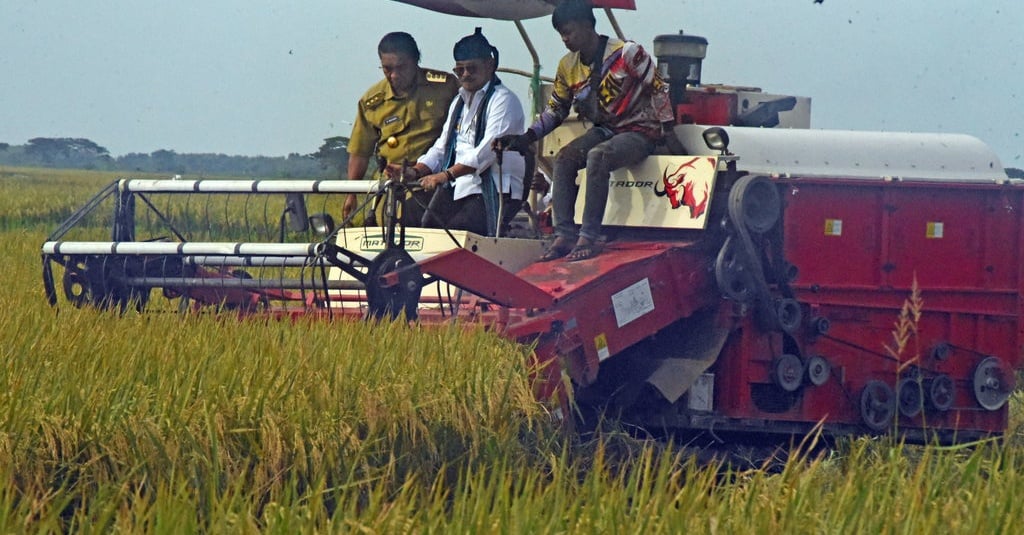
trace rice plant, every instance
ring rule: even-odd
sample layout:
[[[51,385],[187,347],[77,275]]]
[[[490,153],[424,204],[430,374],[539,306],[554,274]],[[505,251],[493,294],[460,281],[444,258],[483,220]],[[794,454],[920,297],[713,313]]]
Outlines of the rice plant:
[[[966,447],[906,446],[892,438],[841,440],[833,448],[789,456],[785,462],[751,466],[712,460],[672,441],[637,438],[613,427],[586,439],[566,435],[545,406],[534,399],[529,385],[528,350],[480,329],[412,327],[404,323],[284,321],[201,315],[115,313],[87,309],[50,309],[41,292],[38,248],[50,228],[27,220],[0,229],[7,256],[5,284],[0,287],[0,359],[0,532],[165,532],[578,533],[917,533],[1007,533],[1024,517],[1022,458],[1021,398],[1011,398],[1011,427],[1005,440]],[[44,183],[22,194],[36,197],[40,213],[75,206]],[[4,198],[4,210],[23,201]]]

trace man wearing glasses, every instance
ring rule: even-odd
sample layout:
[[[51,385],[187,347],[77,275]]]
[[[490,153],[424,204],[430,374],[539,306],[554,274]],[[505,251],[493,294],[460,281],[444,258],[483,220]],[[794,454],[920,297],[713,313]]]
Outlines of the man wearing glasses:
[[[502,136],[522,132],[526,120],[520,100],[495,75],[498,64],[498,52],[477,28],[475,33],[458,41],[453,48],[455,66],[453,70],[458,77],[461,88],[451,104],[443,131],[436,141],[418,160],[414,167],[406,169],[405,180],[417,180],[427,191],[435,191],[422,224],[428,227],[468,230],[482,235],[499,236],[521,206],[523,197],[525,164],[523,156],[514,152],[506,153],[500,163],[492,147],[493,141]],[[398,177],[400,166],[390,165],[388,171],[389,176]]]
[[[418,67],[421,52],[412,36],[404,32],[393,32],[385,35],[378,44],[378,54],[384,79],[371,86],[359,101],[358,108],[347,149],[349,154],[347,170],[348,180],[360,180],[364,178],[371,158],[376,153],[391,165],[401,166],[403,162],[413,160],[426,151],[440,134],[447,114],[447,106],[459,89],[457,78],[447,73]],[[403,222],[412,225],[419,225],[430,193],[426,193],[404,203]],[[356,196],[351,194],[346,197],[343,209],[343,216],[347,219],[357,206]]]

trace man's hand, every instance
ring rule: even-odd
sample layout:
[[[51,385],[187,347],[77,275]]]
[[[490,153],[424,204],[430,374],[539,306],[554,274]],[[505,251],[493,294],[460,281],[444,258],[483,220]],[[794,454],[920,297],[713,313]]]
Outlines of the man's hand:
[[[494,140],[492,144],[492,150],[499,151],[510,150],[524,154],[532,149],[532,145],[536,140],[536,134],[531,130],[527,130],[526,133],[518,135],[510,135],[502,136]]]
[[[442,172],[443,173],[437,173],[426,175],[419,180],[419,184],[427,191],[431,191],[449,181],[446,174]]]
[[[393,180],[401,178],[402,166],[398,164],[388,164],[383,170],[383,174],[388,178]]]
[[[396,180],[400,179],[404,182],[413,182],[417,180],[426,173],[430,172],[425,165],[421,164],[405,166],[403,177],[402,172],[402,166],[398,164],[390,164],[384,169],[384,173],[389,179]]]
[[[355,209],[357,204],[357,199],[355,194],[348,194],[344,201],[343,208],[343,219],[347,220]]]

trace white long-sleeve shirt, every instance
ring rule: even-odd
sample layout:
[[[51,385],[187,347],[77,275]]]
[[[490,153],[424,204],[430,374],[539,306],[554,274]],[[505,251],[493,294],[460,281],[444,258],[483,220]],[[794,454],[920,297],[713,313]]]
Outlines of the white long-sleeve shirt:
[[[515,199],[521,199],[523,194],[524,159],[518,152],[505,151],[499,177],[494,150],[490,149],[492,141],[501,136],[511,134],[521,134],[524,129],[525,118],[522,106],[516,95],[503,85],[497,86],[488,103],[485,130],[479,142],[475,142],[479,108],[490,85],[489,81],[482,89],[472,93],[460,88],[449,109],[449,116],[439,137],[428,151],[417,161],[426,165],[435,173],[445,168],[447,152],[446,142],[448,138],[451,119],[458,99],[463,99],[465,103],[460,120],[456,126],[455,162],[477,169],[475,174],[457,177],[454,186],[454,199],[458,200],[469,195],[481,193],[482,175],[489,167],[497,190],[511,195]]]

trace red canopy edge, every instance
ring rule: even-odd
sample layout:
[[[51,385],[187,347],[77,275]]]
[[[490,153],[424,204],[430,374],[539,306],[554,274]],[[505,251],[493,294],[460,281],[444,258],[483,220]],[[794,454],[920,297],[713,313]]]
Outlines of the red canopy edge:
[[[459,16],[487,18],[506,20],[520,20],[534,18],[549,15],[557,4],[559,0],[393,0],[442,13]],[[599,8],[636,9],[635,0],[592,0],[594,7]]]

